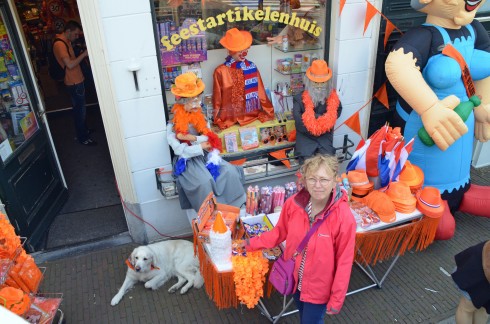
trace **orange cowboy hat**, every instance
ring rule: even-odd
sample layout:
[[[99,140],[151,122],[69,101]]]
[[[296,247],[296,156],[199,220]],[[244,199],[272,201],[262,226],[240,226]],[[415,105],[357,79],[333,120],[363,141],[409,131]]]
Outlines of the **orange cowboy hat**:
[[[407,160],[399,176],[399,182],[403,182],[407,184],[410,188],[413,193],[417,192],[422,186],[424,181],[424,175],[422,169],[417,166],[412,164]]]
[[[203,81],[197,77],[195,73],[191,72],[187,72],[176,77],[175,83],[171,88],[171,92],[175,95],[181,97],[194,97],[198,95],[204,91],[205,85]]]
[[[395,205],[394,204],[387,195],[386,193],[375,190],[370,193],[362,199],[362,202],[369,207],[375,212],[376,212],[381,220],[386,223],[393,223],[396,219]]]
[[[349,184],[352,188],[352,200],[359,201],[370,192],[374,189],[374,183],[369,180],[365,170],[358,170],[352,170],[348,172],[347,176]]]
[[[309,79],[314,82],[325,82],[329,80],[332,76],[332,71],[324,60],[314,60],[309,68],[307,69],[306,74]]]
[[[437,218],[441,217],[444,211],[444,207],[440,193],[438,189],[434,187],[426,187],[421,190],[417,192],[416,197],[417,200],[416,205],[419,211],[426,216],[433,218]]]
[[[412,194],[408,185],[402,182],[391,182],[386,192],[386,193],[394,204],[395,206],[395,210],[404,213],[410,213],[414,211],[416,207],[416,198]]]
[[[252,43],[252,36],[250,32],[246,31],[241,31],[236,28],[232,28],[226,32],[225,36],[222,37],[219,42],[221,45],[230,51],[236,52],[244,50],[250,47]]]

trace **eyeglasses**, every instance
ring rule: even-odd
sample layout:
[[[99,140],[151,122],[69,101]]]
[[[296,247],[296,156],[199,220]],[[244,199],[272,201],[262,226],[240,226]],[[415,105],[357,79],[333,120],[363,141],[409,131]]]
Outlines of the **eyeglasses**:
[[[312,185],[313,186],[317,184],[318,183],[320,183],[321,186],[327,186],[332,180],[333,179],[320,178],[322,179],[311,178],[307,178],[306,181],[308,185]]]

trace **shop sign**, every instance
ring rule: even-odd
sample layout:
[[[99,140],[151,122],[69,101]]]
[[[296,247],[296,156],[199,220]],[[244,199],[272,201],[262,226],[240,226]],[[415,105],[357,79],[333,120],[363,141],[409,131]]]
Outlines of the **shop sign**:
[[[318,26],[316,21],[311,22],[305,18],[297,17],[297,13],[290,13],[275,11],[271,11],[271,7],[267,7],[263,10],[251,10],[246,7],[235,7],[234,10],[229,9],[227,12],[219,14],[214,17],[209,17],[205,19],[199,19],[194,23],[185,28],[180,28],[179,32],[163,36],[161,42],[167,51],[172,51],[175,47],[193,36],[215,27],[223,25],[227,22],[256,21],[269,21],[282,23],[296,27],[317,37],[321,34],[322,28]]]

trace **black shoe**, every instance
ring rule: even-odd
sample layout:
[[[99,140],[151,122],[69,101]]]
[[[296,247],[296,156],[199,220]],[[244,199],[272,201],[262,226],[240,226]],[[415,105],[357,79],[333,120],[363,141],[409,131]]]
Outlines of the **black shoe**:
[[[93,146],[97,145],[97,142],[94,140],[90,138],[88,138],[88,139],[82,142],[79,142],[83,145],[88,146]]]

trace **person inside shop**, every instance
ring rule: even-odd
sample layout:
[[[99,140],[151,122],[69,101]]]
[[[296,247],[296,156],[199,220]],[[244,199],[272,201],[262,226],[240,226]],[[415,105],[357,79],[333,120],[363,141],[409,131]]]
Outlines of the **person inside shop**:
[[[354,256],[356,222],[349,206],[346,192],[340,189],[335,180],[338,169],[338,161],[335,156],[321,155],[316,155],[305,160],[301,168],[303,187],[298,193],[287,199],[282,209],[277,225],[270,231],[246,241],[243,245],[249,251],[276,247],[282,242],[287,242],[284,254],[284,259],[295,258],[294,280],[296,285],[293,296],[300,314],[301,323],[307,324],[316,323],[323,323],[325,314],[333,315],[339,313],[344,302],[350,278]],[[316,233],[310,236],[306,246],[301,253],[297,255],[296,250],[308,231],[317,222],[322,222],[319,226]]]
[[[185,210],[192,209],[197,212],[203,202],[210,192],[214,193],[218,202],[239,207],[245,202],[244,177],[243,169],[220,159],[217,165],[217,174],[215,169],[211,168],[209,158],[213,149],[221,147],[221,139],[207,127],[207,123],[201,108],[202,93],[205,87],[205,83],[192,72],[188,72],[176,77],[175,82],[171,89],[177,100],[172,109],[174,117],[168,124],[167,131],[167,140],[176,156],[174,160],[174,169],[181,208]]]
[[[226,32],[225,36],[221,38],[220,44],[228,50],[228,55],[223,63],[216,68],[213,75],[213,122],[221,129],[226,129],[238,123],[242,126],[249,124],[256,120],[263,122],[274,119],[274,111],[272,103],[268,98],[259,72],[257,66],[246,58],[249,49],[252,43],[252,36],[250,32],[246,31],[241,31],[236,28],[232,28]]]
[[[337,119],[340,115],[342,109],[335,89],[330,90],[329,81],[333,75],[325,60],[315,60],[306,72],[305,83],[305,90],[294,97],[293,106],[293,115],[295,122],[296,133],[295,156],[302,165],[305,159],[318,153],[334,155],[335,151],[333,144],[333,129]]]
[[[490,240],[474,245],[455,255],[456,269],[452,274],[452,278],[460,291],[462,295],[457,309],[455,318],[457,324],[486,324],[490,313]]]
[[[440,221],[436,239],[449,239],[453,237],[455,229],[455,222],[452,214],[457,210],[479,216],[489,216],[490,200],[490,187],[479,186],[470,183],[470,171],[474,138],[484,143],[490,139],[490,37],[481,23],[474,18],[478,10],[486,1],[469,2],[464,0],[445,1],[441,0],[411,0],[411,6],[416,10],[427,14],[426,23],[405,33],[395,45],[385,64],[385,68],[388,79],[398,93],[399,98],[391,125],[402,127],[404,137],[408,139],[415,137],[413,149],[408,159],[423,170],[426,185],[439,188],[447,208]],[[469,99],[476,96],[481,97],[481,104],[469,110],[468,115],[458,113],[459,109],[453,110],[461,103],[474,105]],[[423,126],[434,145],[424,144],[423,139],[418,133]]]
[[[75,21],[68,21],[65,26],[63,33],[56,35],[56,38],[63,40],[54,42],[53,47],[53,53],[59,65],[65,69],[64,83],[72,101],[73,109],[72,109],[77,139],[82,145],[91,146],[98,144],[89,136],[91,131],[86,124],[86,109],[85,94],[84,77],[80,65],[82,61],[88,57],[88,53],[86,50],[81,52],[78,56],[76,56],[72,45],[78,38],[82,30],[81,25]]]

